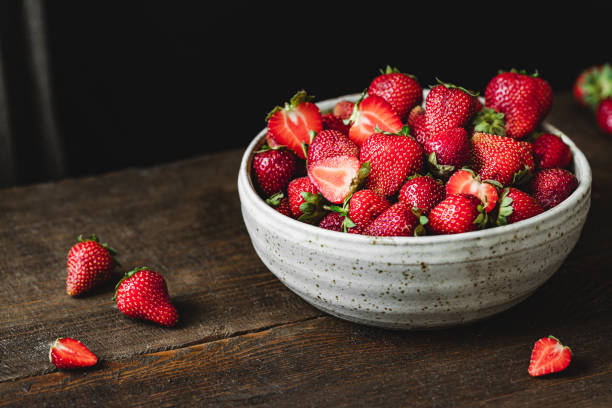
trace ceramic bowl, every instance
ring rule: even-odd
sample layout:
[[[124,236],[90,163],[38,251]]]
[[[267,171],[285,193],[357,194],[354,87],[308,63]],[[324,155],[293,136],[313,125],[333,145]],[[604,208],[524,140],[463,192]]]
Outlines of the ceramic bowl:
[[[545,130],[559,135],[572,149],[574,172],[579,181],[578,188],[561,204],[535,217],[510,225],[461,234],[417,237],[375,237],[335,232],[302,223],[281,214],[266,204],[257,194],[251,180],[252,155],[265,142],[265,128],[256,136],[245,151],[238,174],[238,187],[244,221],[256,252],[263,262],[287,287],[316,308],[343,319],[367,325],[405,329],[428,329],[464,324],[499,313],[524,300],[556,272],[578,241],[590,207],[591,171],[585,156],[567,136],[549,124],[544,124]],[[349,95],[317,103],[322,112],[329,111],[341,99],[355,100],[360,95]]]

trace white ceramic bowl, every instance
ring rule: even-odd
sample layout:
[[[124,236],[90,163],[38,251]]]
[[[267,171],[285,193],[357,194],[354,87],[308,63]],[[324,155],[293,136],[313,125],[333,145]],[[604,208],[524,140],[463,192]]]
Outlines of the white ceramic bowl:
[[[557,271],[578,240],[590,206],[591,170],[584,155],[567,136],[549,124],[543,124],[546,130],[560,135],[573,152],[574,172],[579,181],[578,188],[561,204],[535,217],[510,225],[461,234],[418,237],[375,237],[335,232],[302,223],[281,214],[269,206],[257,194],[250,178],[253,152],[264,142],[265,128],[256,136],[245,151],[238,174],[238,187],[243,217],[255,250],[263,262],[289,289],[320,310],[347,320],[367,325],[407,329],[423,329],[457,325],[481,319],[503,311],[520,302],[531,294]],[[349,95],[317,103],[322,111],[329,111],[341,99],[355,100],[360,95]]]

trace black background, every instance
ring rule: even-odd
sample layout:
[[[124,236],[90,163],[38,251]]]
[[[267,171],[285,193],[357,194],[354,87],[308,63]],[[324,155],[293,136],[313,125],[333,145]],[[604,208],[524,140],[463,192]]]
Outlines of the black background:
[[[213,10],[209,2],[120,2],[46,2],[47,27],[55,107],[65,150],[69,175],[78,176],[127,167],[157,164],[229,148],[243,148],[264,125],[267,111],[291,97],[298,89],[305,89],[319,100],[364,90],[380,68],[389,64],[416,75],[423,86],[432,84],[436,78],[481,91],[500,68],[537,69],[556,91],[569,90],[582,68],[611,60],[607,20],[611,10],[599,7],[560,11],[503,5],[498,9],[465,10],[440,7],[417,9],[410,5],[400,9],[388,3],[347,3],[345,9],[310,3],[264,3],[247,5],[229,4]]]

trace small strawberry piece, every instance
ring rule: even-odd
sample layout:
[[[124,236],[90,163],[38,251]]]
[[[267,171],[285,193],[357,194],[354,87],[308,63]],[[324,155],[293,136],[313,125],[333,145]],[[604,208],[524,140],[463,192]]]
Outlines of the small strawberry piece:
[[[354,143],[344,134],[335,130],[324,130],[316,135],[312,141],[308,149],[308,161],[311,165],[320,160],[338,156],[353,156],[358,158],[360,151],[358,146]]]
[[[313,163],[309,163],[308,172],[310,180],[326,199],[332,203],[342,203],[350,194],[356,190],[359,181],[360,163],[359,159],[353,156],[342,155],[321,159]]]
[[[552,134],[542,134],[533,142],[533,152],[534,158],[537,163],[538,168],[542,169],[553,168],[564,168],[568,166],[571,160],[572,156],[569,146],[564,143],[559,136]]]
[[[105,243],[100,244],[97,235],[92,235],[88,238],[84,238],[81,234],[78,238],[78,243],[72,246],[67,257],[67,271],[66,292],[72,296],[78,296],[90,290],[96,286],[110,279],[115,268],[119,264],[115,258],[116,251]]]
[[[323,217],[319,223],[319,227],[322,228],[334,231],[341,232],[343,222],[345,218],[342,214],[333,211],[328,213],[325,217]]]
[[[351,198],[349,204],[348,216],[356,226],[363,229],[367,227],[374,219],[391,206],[388,200],[368,189],[364,189],[354,193]]]
[[[265,145],[253,156],[253,168],[255,175],[255,180],[257,185],[266,197],[278,192],[285,190],[289,182],[296,172],[296,156],[289,150],[281,147],[271,148]]]
[[[403,202],[411,207],[418,208],[422,214],[427,215],[429,211],[445,198],[446,192],[443,184],[432,177],[428,176],[423,176],[417,175],[417,176],[409,179],[402,187],[399,193],[399,201]]]
[[[415,137],[418,142],[423,145],[425,144],[429,136],[426,125],[425,110],[421,106],[417,106],[412,109],[409,115],[407,123],[410,128],[411,132]]]
[[[353,112],[354,106],[355,105],[353,102],[342,100],[335,105],[333,109],[333,115],[343,120],[348,120],[351,116]]]
[[[266,203],[268,204],[282,214],[292,218],[291,208],[290,210],[289,202],[288,198],[281,192],[279,192],[266,199]]]
[[[483,180],[494,180],[504,186],[523,183],[530,178],[533,163],[533,158],[530,151],[531,145],[521,142],[516,141],[510,138],[494,135],[479,133],[475,133],[471,140],[472,145],[470,162],[473,168]]]
[[[479,198],[485,208],[484,208],[487,213],[492,211],[495,207],[498,201],[498,195],[497,188],[502,186],[494,182],[483,182],[480,177],[476,175],[470,170],[466,169],[463,169],[456,172],[451,176],[446,185],[446,194],[450,195],[455,194],[468,194]]]
[[[470,157],[470,144],[467,132],[464,128],[459,127],[446,130],[430,136],[424,145],[425,153],[427,154],[429,163],[433,173],[439,176],[446,176],[455,170],[467,164]]]
[[[500,197],[500,206],[496,223],[498,225],[502,225],[511,224],[537,215],[545,211],[545,210],[533,197],[526,193],[515,188],[504,188]]]
[[[448,196],[429,212],[429,222],[430,230],[435,234],[453,234],[473,231],[477,229],[482,228],[486,225],[488,219],[485,212],[483,214],[483,207],[480,199],[472,195],[464,194],[453,194]]]
[[[430,135],[436,134],[449,129],[460,127],[464,127],[468,122],[474,112],[475,106],[473,101],[475,94],[461,87],[444,83],[438,80],[439,84],[433,87],[429,93],[426,100],[425,113],[427,130]]]
[[[294,179],[290,182],[287,190],[290,209],[294,217],[301,221],[312,223],[318,222],[324,214],[322,210],[322,196],[308,177],[302,177]]]
[[[400,132],[402,128],[402,122],[388,102],[382,97],[375,95],[370,95],[358,102],[349,120],[352,124],[349,130],[349,136],[351,140],[359,146],[369,137],[374,133],[382,131],[394,133]]]
[[[382,196],[389,197],[397,192],[408,177],[418,172],[423,167],[423,147],[412,137],[399,134],[390,134],[376,133],[369,137],[362,145],[360,155],[361,162],[370,162],[371,171],[366,183],[365,187]]]
[[[349,130],[349,126],[344,123],[342,119],[330,113],[329,113],[322,116],[322,122],[323,130],[335,130],[340,132],[346,135],[348,135]]]
[[[535,198],[544,208],[549,209],[559,204],[572,194],[571,193],[578,187],[578,181],[572,173],[564,169],[554,168],[556,169],[547,169],[537,172],[531,181],[529,188]]]
[[[599,66],[593,66],[586,69],[578,76],[574,85],[573,90],[574,96],[577,101],[584,106],[595,110],[599,104],[601,100],[608,98],[612,98],[612,65],[607,63]]]
[[[600,129],[607,133],[612,134],[612,98],[608,98],[601,101],[598,106],[596,112],[596,119]]]
[[[398,202],[390,207],[382,213],[364,229],[363,235],[380,236],[406,236],[423,235],[425,230],[423,225],[427,223],[427,218],[423,216],[404,203]]]
[[[529,376],[539,376],[559,372],[567,368],[571,362],[572,352],[570,348],[562,344],[558,339],[553,336],[550,336],[540,339],[534,344],[528,369]]]
[[[377,95],[385,99],[391,106],[400,119],[404,120],[411,108],[422,103],[422,89],[416,78],[410,74],[401,73],[398,69],[387,66],[385,70],[381,70],[381,75],[377,76],[371,83],[368,89],[368,95]]]
[[[115,297],[118,309],[128,317],[147,320],[168,327],[174,326],[178,321],[178,313],[171,301],[168,292],[166,283],[161,274],[143,266],[126,273],[116,286]]]
[[[65,370],[82,368],[86,367],[90,367],[94,365],[98,362],[98,358],[84,345],[78,340],[70,338],[59,338],[54,341],[50,348],[49,355],[50,362],[54,364],[57,368]]]
[[[268,140],[273,142],[269,146],[281,145],[286,146],[301,158],[305,158],[302,146],[302,142],[308,144],[310,140],[310,132],[313,131],[317,133],[322,130],[322,121],[321,114],[318,107],[310,101],[312,97],[308,96],[305,91],[300,91],[291,98],[290,102],[285,103],[284,107],[277,106],[270,112],[266,118],[268,125]]]

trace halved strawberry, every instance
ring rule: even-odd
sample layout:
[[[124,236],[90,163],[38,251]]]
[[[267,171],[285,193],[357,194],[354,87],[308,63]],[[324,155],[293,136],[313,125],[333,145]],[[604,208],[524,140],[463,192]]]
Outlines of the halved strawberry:
[[[91,351],[78,340],[70,338],[57,338],[50,348],[49,355],[50,362],[60,369],[73,369],[93,366],[97,363],[98,359]]]
[[[354,102],[346,101],[347,100],[342,100],[335,105],[332,111],[333,115],[341,119],[349,119],[352,114],[354,107]]]
[[[558,339],[553,336],[548,336],[537,341],[534,345],[531,356],[530,364],[527,372],[532,376],[540,376],[561,371],[567,368],[571,362],[572,352],[570,348],[562,344]]]
[[[485,206],[484,208],[486,212],[491,212],[495,207],[498,201],[498,194],[496,186],[500,188],[503,187],[500,184],[493,180],[487,180],[483,182],[480,177],[475,174],[472,170],[467,169],[463,169],[454,173],[447,182],[446,189],[447,194],[467,194],[475,196],[479,198]]]
[[[401,120],[394,112],[390,104],[382,97],[375,95],[370,95],[359,101],[355,105],[354,111],[349,120],[352,124],[349,130],[349,136],[353,142],[360,146],[368,137],[377,132],[384,131],[394,133],[400,132],[403,126]]]
[[[266,119],[268,123],[268,132],[267,136],[270,146],[279,145],[285,145],[301,158],[305,158],[301,143],[310,143],[310,131],[319,132],[322,130],[322,118],[318,107],[310,101],[312,97],[308,96],[306,92],[302,90],[296,93],[284,107],[277,106],[267,115]]]
[[[369,165],[363,167],[362,172],[359,159],[353,156],[341,155],[322,159],[308,165],[308,172],[310,180],[327,200],[333,203],[341,203],[351,194],[356,190],[359,184],[369,173]]]

